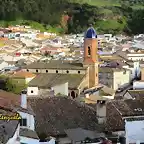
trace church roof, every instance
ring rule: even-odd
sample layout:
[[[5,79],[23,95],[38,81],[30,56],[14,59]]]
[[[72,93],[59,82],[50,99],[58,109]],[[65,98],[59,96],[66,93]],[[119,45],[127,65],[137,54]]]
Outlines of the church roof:
[[[67,61],[56,60],[52,60],[47,62],[41,62],[43,61],[39,62],[36,62],[32,63],[29,65],[23,67],[23,69],[55,69],[60,70],[62,69],[67,70],[71,70],[69,69],[74,70],[84,70],[88,68],[83,67],[83,64],[81,63],[73,63],[73,62],[71,63]]]
[[[45,73],[41,74],[40,74],[31,81],[30,80],[29,86],[36,86],[40,88],[50,88],[57,85],[66,83],[67,82],[68,82],[68,86],[70,89],[74,89],[79,87],[79,86],[83,80],[85,76],[84,74],[58,74],[54,73],[54,74],[47,73],[43,74]]]
[[[97,35],[95,29],[92,27],[88,28],[88,29],[85,34],[85,38],[97,38]]]

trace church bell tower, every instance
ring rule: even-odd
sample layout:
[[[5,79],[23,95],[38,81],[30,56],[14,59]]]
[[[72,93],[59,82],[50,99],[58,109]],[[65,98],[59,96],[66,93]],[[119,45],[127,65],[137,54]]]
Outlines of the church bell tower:
[[[88,29],[85,34],[84,41],[84,66],[87,66],[88,68],[89,84],[89,88],[97,86],[99,84],[98,71],[98,44],[97,35],[95,29],[92,27],[88,28]]]

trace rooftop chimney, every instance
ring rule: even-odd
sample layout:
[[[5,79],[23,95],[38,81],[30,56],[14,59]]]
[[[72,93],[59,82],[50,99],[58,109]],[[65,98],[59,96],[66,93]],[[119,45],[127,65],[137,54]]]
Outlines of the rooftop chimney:
[[[27,91],[25,90],[24,89],[21,93],[21,107],[25,109],[27,109]]]
[[[100,124],[104,124],[106,121],[106,100],[97,100],[97,105],[96,103],[97,109],[96,108],[97,112],[97,116],[98,122]]]

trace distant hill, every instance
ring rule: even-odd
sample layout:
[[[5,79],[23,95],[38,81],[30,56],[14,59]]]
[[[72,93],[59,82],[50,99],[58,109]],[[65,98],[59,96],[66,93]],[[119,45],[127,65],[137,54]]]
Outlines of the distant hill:
[[[70,0],[71,2],[83,4],[84,3],[88,3],[88,4],[100,7],[103,6],[101,7],[108,6],[121,6],[122,2],[123,3],[127,4],[134,8],[144,8],[144,1],[142,0]]]
[[[143,25],[144,18],[143,20],[144,14],[144,0],[18,0],[9,0],[1,2],[3,3],[0,6],[0,26],[6,26],[11,25],[22,24],[29,25],[42,31],[50,31],[60,33],[79,33],[85,31],[89,24],[93,24],[93,25],[99,33],[111,33],[115,34],[120,33],[126,33],[131,34],[144,33]]]

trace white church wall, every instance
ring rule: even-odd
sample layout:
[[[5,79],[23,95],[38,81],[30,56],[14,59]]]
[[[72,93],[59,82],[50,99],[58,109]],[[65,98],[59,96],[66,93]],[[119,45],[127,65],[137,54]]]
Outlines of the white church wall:
[[[57,85],[51,88],[54,90],[55,95],[59,94],[59,93],[63,95],[67,95],[68,97],[68,82],[66,82],[66,83],[58,85]]]
[[[70,74],[86,74],[86,70],[67,70],[69,69],[62,70],[58,69],[58,70],[56,69],[23,69],[23,71],[27,71],[28,70],[29,72],[36,73],[36,70],[38,70],[38,73],[52,73],[56,73],[56,70],[59,72],[57,73]],[[80,72],[80,73],[77,72],[81,71]],[[49,72],[47,72],[47,71],[48,71]]]
[[[38,87],[28,87],[27,89],[27,93],[29,96],[34,95],[32,96],[37,95],[38,95],[39,91]]]

